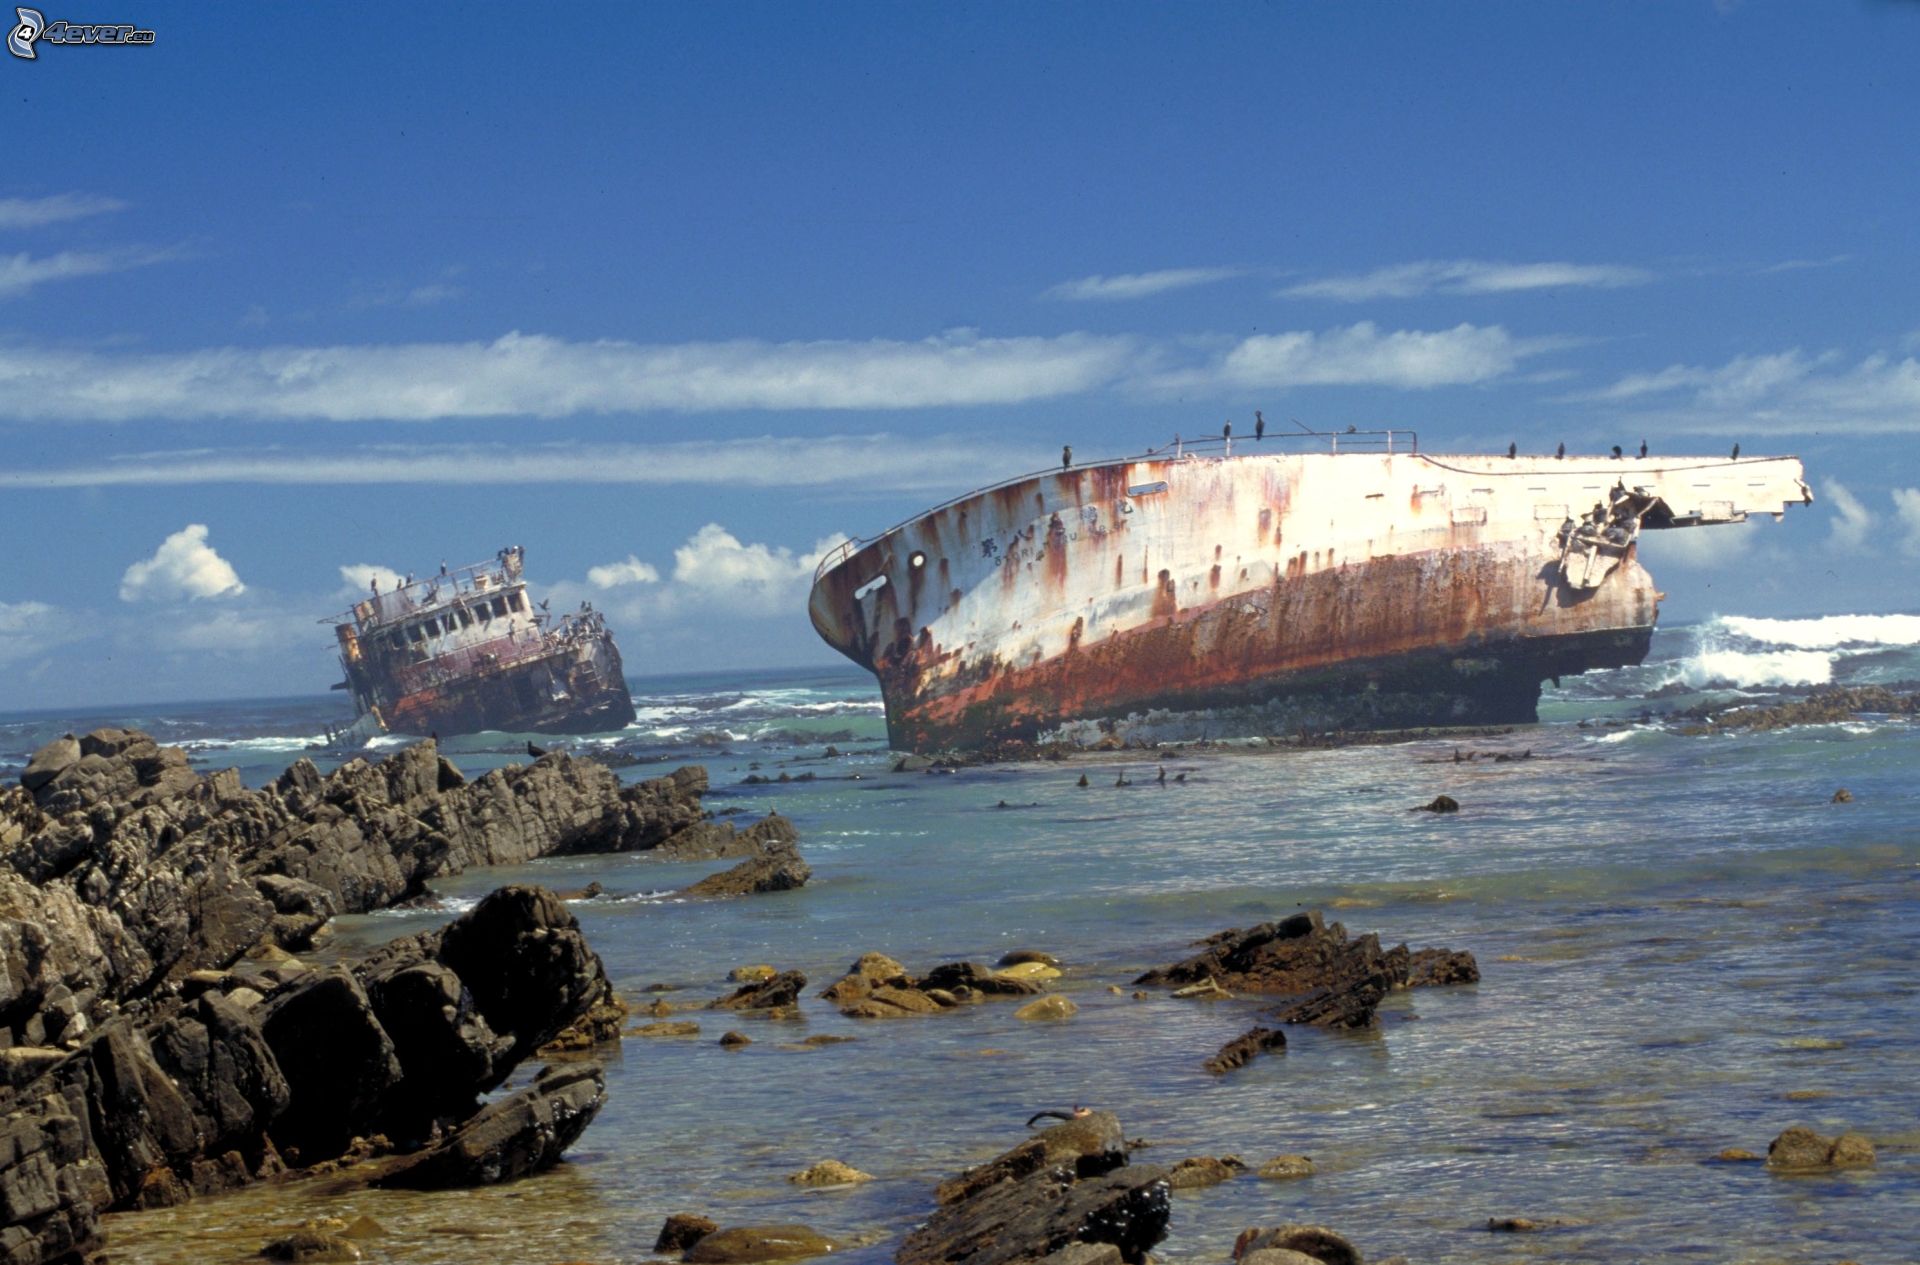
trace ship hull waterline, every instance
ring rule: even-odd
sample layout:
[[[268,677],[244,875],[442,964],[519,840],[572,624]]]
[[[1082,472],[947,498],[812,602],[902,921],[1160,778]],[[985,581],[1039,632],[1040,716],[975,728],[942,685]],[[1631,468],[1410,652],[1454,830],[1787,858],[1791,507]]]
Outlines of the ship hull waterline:
[[[1810,500],[1798,460],[1783,458],[1587,461],[1376,454],[1223,456],[1196,460],[1192,454],[1105,463],[1025,477],[953,501],[823,562],[810,597],[810,617],[825,640],[878,678],[893,747],[913,751],[1018,749],[1042,742],[1526,723],[1535,720],[1542,682],[1588,670],[1636,665],[1647,655],[1661,597],[1636,556],[1640,526],[1671,529],[1740,522]],[[1589,515],[1602,527],[1624,526],[1619,545],[1570,559]]]

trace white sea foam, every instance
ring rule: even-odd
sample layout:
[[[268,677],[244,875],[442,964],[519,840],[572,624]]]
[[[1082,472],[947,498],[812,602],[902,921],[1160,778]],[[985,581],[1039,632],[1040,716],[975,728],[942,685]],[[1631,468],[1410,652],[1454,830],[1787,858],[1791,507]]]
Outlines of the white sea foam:
[[[1722,682],[1749,689],[1766,686],[1826,684],[1832,680],[1833,655],[1820,650],[1794,650],[1744,651],[1732,649],[1704,649],[1675,664],[1677,670],[1671,679],[1696,687]]]
[[[1920,614],[1870,615],[1843,614],[1804,619],[1784,619],[1726,616],[1711,621],[1703,631],[1717,627],[1734,636],[1773,646],[1810,650],[1848,647],[1920,645]]]

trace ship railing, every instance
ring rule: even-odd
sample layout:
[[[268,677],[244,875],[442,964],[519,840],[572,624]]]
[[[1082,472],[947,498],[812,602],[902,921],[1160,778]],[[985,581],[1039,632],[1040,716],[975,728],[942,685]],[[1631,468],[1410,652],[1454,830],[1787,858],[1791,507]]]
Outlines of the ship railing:
[[[507,590],[519,580],[517,574],[511,574],[505,551],[489,561],[442,569],[423,578],[408,577],[401,585],[383,592],[371,592],[343,613],[320,621],[332,624],[354,623],[363,628],[388,624],[419,611],[438,607],[458,597],[479,593],[490,595]]]
[[[1351,427],[1339,432],[1324,432],[1305,429],[1289,432],[1272,431],[1259,435],[1213,435],[1185,438],[1177,433],[1170,442],[1138,454],[1073,462],[1071,467],[1056,466],[1026,472],[959,494],[869,537],[845,540],[827,551],[817,563],[814,582],[862,549],[917,520],[983,494],[1069,468],[1078,470],[1128,464],[1145,459],[1221,459],[1232,456],[1237,444],[1244,455],[1286,445],[1318,447],[1324,443],[1333,454],[1344,452],[1418,453],[1418,432],[1402,428],[1364,430]]]

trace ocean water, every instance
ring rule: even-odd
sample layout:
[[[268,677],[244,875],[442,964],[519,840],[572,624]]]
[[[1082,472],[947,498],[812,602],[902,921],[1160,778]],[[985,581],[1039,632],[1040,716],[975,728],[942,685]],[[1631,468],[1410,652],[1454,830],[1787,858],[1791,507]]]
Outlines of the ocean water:
[[[801,1221],[844,1241],[850,1261],[889,1260],[899,1235],[927,1214],[934,1182],[1017,1141],[1031,1112],[1083,1103],[1115,1111],[1155,1164],[1195,1155],[1311,1155],[1317,1174],[1291,1183],[1246,1178],[1177,1196],[1162,1261],[1223,1262],[1242,1227],[1298,1219],[1338,1228],[1374,1259],[1402,1253],[1415,1261],[1912,1262],[1920,1257],[1920,734],[1909,721],[1876,717],[1758,734],[1688,737],[1656,716],[1709,699],[1766,698],[1809,684],[1920,681],[1920,616],[1838,616],[1813,620],[1723,619],[1661,631],[1644,666],[1568,679],[1544,698],[1541,724],[1499,735],[1304,752],[1241,744],[925,774],[892,774],[872,681],[836,669],[635,680],[636,726],[590,740],[632,754],[631,779],[697,761],[711,771],[710,808],[792,816],[816,877],[803,891],[730,902],[682,902],[668,893],[720,865],[672,865],[625,856],[562,859],[440,881],[441,910],[342,919],[333,953],[429,927],[507,880],[607,890],[572,906],[619,988],[642,1006],[656,983],[677,1003],[717,997],[734,965],[803,969],[816,992],[865,951],[884,951],[915,969],[1035,947],[1060,956],[1079,1015],[1061,1023],[1023,1024],[1006,1003],[887,1023],[850,1021],[810,995],[800,1022],[699,1014],[699,1038],[627,1040],[607,1056],[610,1103],[561,1169],[508,1187],[422,1196],[295,1183],[107,1221],[115,1261],[245,1261],[279,1229],[306,1217],[372,1215],[389,1233],[362,1245],[373,1262],[643,1260],[669,1212],[701,1212],[727,1224]],[[1393,942],[1474,951],[1482,983],[1394,995],[1373,1034],[1289,1030],[1289,1050],[1217,1079],[1200,1062],[1256,1020],[1260,1001],[1134,1000],[1130,980],[1208,933],[1308,908]],[[116,714],[0,716],[0,762],[68,729],[134,723],[261,784],[339,718],[337,698],[139,708]],[[1758,1151],[1791,1124],[1867,1133],[1879,1151],[1876,1169],[1802,1178],[1712,1160],[1725,1147]],[[487,735],[446,744],[469,772],[523,758],[526,735]],[[803,1191],[785,1177],[824,1157],[850,1162],[877,1180],[839,1190]],[[1541,1235],[1489,1234],[1490,1216],[1578,1221]],[[1462,804],[1452,817],[1408,811],[1444,792]],[[731,1028],[754,1040],[739,1052],[715,1044]],[[817,1049],[797,1043],[819,1033],[855,1038]],[[744,786],[752,773],[811,779]]]

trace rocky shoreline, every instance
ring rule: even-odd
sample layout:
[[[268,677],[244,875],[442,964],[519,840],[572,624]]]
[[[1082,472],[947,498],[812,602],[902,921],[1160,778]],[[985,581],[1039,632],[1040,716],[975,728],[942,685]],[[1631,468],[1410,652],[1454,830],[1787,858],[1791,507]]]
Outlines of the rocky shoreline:
[[[44,747],[17,786],[0,789],[0,1025],[0,1128],[0,1264],[84,1261],[100,1254],[103,1212],[155,1208],[254,1183],[327,1175],[346,1186],[429,1190],[513,1181],[554,1165],[607,1101],[595,1047],[623,1036],[699,1036],[681,1011],[790,1020],[823,1003],[881,1039],[896,1026],[1005,1001],[1013,1018],[1047,1025],[1077,1013],[1070,989],[1100,983],[1037,949],[916,968],[869,950],[824,988],[772,965],[736,968],[727,994],[680,1002],[665,985],[647,1009],[655,1021],[623,1033],[627,1010],[561,897],[535,886],[502,887],[440,930],[404,937],[337,967],[303,960],[336,915],[421,898],[431,879],[470,867],[576,853],[638,851],[672,860],[729,859],[736,865],[680,891],[692,900],[794,890],[811,878],[790,822],[773,815],[738,830],[702,808],[705,772],[694,768],[628,787],[597,763],[556,753],[470,781],[426,743],[324,775],[302,760],[269,787],[247,791],[230,772],[201,777],[142,733],[109,729]],[[1140,1264],[1170,1236],[1170,1192],[1247,1178],[1289,1182],[1316,1172],[1309,1156],[1197,1155],[1146,1165],[1111,1111],[1074,1108],[993,1159],[953,1176],[928,1194],[924,1219],[887,1247],[901,1265]],[[1254,998],[1260,1023],[1217,1049],[1192,1049],[1194,1063],[1223,1078],[1267,1056],[1288,1059],[1286,1029],[1377,1030],[1383,999],[1400,989],[1473,985],[1481,971],[1471,952],[1391,945],[1306,911],[1212,935],[1130,983],[1194,1004]],[[718,1224],[701,1210],[671,1218],[655,1250],[691,1262],[794,1260],[885,1240],[883,1229],[842,1244],[802,1224]],[[1242,1229],[1232,1259],[1251,1265],[1334,1265],[1366,1259],[1344,1230],[1295,1223]],[[1765,1155],[1729,1150],[1710,1159],[1796,1174],[1873,1165],[1867,1139],[1788,1130]],[[356,1259],[349,1225],[314,1222],[261,1247],[273,1259]],[[828,1159],[790,1177],[799,1186],[857,1185],[870,1175]],[[1505,1216],[1488,1230],[1552,1233],[1562,1220]],[[736,1051],[754,1041],[729,1030],[718,1045]],[[815,1049],[852,1038],[821,1035],[795,1045]]]
[[[561,898],[538,887],[502,887],[441,930],[399,939],[351,964],[320,969],[296,957],[327,936],[330,919],[419,899],[433,877],[568,853],[640,851],[675,860],[745,857],[703,896],[786,889],[807,880],[790,822],[773,815],[740,830],[704,812],[705,771],[694,767],[629,787],[600,765],[557,753],[469,781],[427,741],[373,764],[356,758],[326,776],[302,759],[269,787],[247,790],[232,769],[201,777],[182,753],[133,730],[102,729],[41,747],[15,785],[0,789],[0,1174],[0,1262],[16,1265],[87,1259],[99,1252],[98,1217],[111,1210],[160,1207],[257,1181],[333,1172],[386,1155],[355,1180],[428,1189],[512,1180],[553,1164],[605,1102],[604,1075],[590,1060],[547,1070],[519,1091],[480,1105],[542,1049],[582,1050],[617,1037],[626,1009]]]

